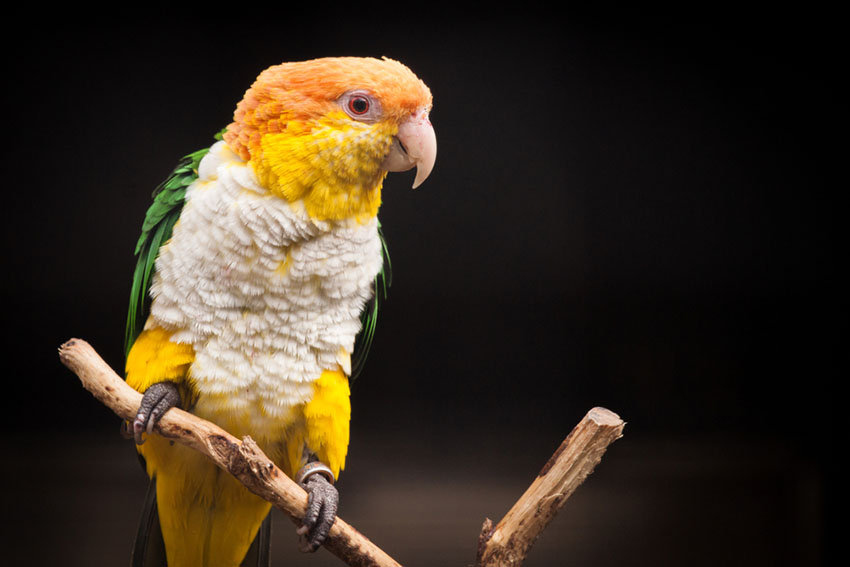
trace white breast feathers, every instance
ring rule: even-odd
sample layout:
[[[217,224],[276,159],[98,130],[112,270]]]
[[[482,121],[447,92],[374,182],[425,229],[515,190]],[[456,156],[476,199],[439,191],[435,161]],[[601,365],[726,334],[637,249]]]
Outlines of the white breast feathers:
[[[279,427],[291,407],[309,401],[313,383],[324,370],[342,369],[348,373],[355,338],[360,329],[360,313],[372,293],[372,283],[381,266],[382,258],[376,218],[363,225],[354,220],[332,223],[311,220],[299,203],[289,203],[259,186],[250,166],[229,150],[223,142],[217,142],[201,162],[198,180],[187,189],[187,199],[171,240],[161,249],[151,290],[153,299],[149,326],[157,325],[174,332],[172,340],[193,345],[196,357],[190,372],[200,396],[195,412],[211,419],[221,414],[248,416],[253,430]]]

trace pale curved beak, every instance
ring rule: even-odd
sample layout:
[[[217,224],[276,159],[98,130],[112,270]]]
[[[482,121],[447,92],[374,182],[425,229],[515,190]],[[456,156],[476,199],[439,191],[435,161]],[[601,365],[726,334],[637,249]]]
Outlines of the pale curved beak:
[[[396,172],[406,171],[416,166],[417,172],[413,184],[414,189],[421,185],[430,174],[435,164],[437,148],[435,131],[429,120],[427,110],[421,110],[414,114],[407,120],[400,125],[390,150],[383,162],[382,167],[385,171]]]

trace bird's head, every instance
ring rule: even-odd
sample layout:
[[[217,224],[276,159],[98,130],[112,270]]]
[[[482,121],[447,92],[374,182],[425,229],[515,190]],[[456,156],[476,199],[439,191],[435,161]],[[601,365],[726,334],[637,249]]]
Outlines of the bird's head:
[[[225,135],[225,140],[234,151],[252,164],[260,182],[275,194],[291,202],[302,201],[311,217],[321,220],[363,219],[376,216],[381,200],[381,187],[387,172],[417,168],[413,188],[421,184],[432,170],[436,156],[436,138],[428,116],[433,102],[429,88],[405,65],[390,59],[342,57],[281,64],[263,71],[238,105],[232,122]]]

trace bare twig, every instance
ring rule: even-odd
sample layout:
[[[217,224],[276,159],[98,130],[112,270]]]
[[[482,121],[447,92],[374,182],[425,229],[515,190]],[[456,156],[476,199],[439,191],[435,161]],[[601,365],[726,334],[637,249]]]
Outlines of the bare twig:
[[[219,427],[180,409],[174,408],[166,412],[155,428],[158,433],[203,453],[217,465],[237,478],[252,492],[272,503],[299,524],[307,505],[307,493],[279,469],[260,449],[249,436],[240,441]],[[60,360],[79,377],[85,388],[120,417],[129,420],[133,420],[143,396],[130,387],[106,363],[87,342],[80,339],[71,339],[59,348]],[[378,547],[341,519],[337,517],[323,546],[350,566],[399,567],[401,566]]]
[[[606,409],[597,407],[590,410],[562,443],[542,469],[532,484],[499,523],[494,527],[490,520],[486,519],[479,538],[477,567],[517,567],[521,565],[537,538],[576,489],[595,468],[608,446],[621,436],[625,423],[614,413]]]

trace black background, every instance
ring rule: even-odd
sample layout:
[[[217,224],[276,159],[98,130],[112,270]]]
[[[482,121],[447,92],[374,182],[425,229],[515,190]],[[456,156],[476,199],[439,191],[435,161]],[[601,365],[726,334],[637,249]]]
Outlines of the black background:
[[[71,336],[85,338],[119,370],[134,246],[151,191],[182,155],[209,144],[255,76],[269,64],[329,55],[387,55],[408,64],[432,88],[439,149],[435,172],[419,190],[409,191],[412,173],[389,176],[380,217],[390,246],[394,280],[366,371],[353,388],[352,442],[340,513],[406,565],[471,564],[482,518],[500,518],[576,422],[593,406],[606,406],[627,420],[626,431],[533,550],[528,565],[817,565],[829,556],[832,454],[838,452],[836,372],[843,316],[836,296],[836,199],[846,182],[835,173],[846,161],[845,103],[834,84],[844,69],[835,15],[760,12],[698,13],[674,19],[648,12],[503,19],[407,16],[385,21],[352,5],[328,18],[326,8],[221,21],[137,21],[133,26],[23,26],[33,35],[4,42],[3,250],[4,398],[1,434],[9,524],[2,535],[23,564],[126,565],[144,481],[130,449],[117,438],[117,419],[91,397],[58,361],[55,348]],[[278,552],[288,554],[294,539],[282,518]],[[335,564],[324,551],[302,564]]]

